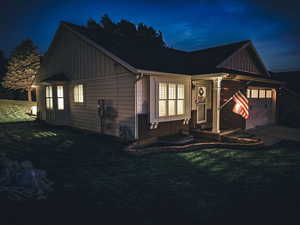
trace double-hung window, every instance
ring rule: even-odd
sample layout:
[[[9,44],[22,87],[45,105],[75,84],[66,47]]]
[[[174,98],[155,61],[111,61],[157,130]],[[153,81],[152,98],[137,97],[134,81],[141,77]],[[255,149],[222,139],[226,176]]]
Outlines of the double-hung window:
[[[52,86],[46,86],[46,108],[49,109],[53,109],[53,95]]]
[[[77,103],[82,103],[84,102],[83,89],[83,84],[77,84],[79,85],[75,85],[74,88],[74,102]]]
[[[64,91],[63,86],[57,86],[57,104],[58,110],[64,110]]]
[[[185,105],[184,84],[160,82],[158,88],[159,86],[159,94],[158,113],[159,117],[170,117],[184,114]]]

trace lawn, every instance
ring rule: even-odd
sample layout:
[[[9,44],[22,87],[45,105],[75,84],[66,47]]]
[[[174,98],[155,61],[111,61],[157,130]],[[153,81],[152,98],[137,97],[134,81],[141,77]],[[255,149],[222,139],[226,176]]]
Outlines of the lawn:
[[[27,114],[29,113],[32,106],[36,106],[36,102],[21,101],[11,100],[6,100],[0,99],[0,123],[15,122],[31,121],[35,119],[35,118],[29,115]]]
[[[258,150],[206,149],[188,153],[167,153],[138,157],[128,155],[121,151],[123,145],[113,138],[64,128],[58,128],[50,127],[33,122],[21,124],[0,124],[0,151],[5,152],[13,159],[31,159],[36,167],[47,170],[49,179],[55,182],[55,190],[46,201],[18,203],[6,202],[1,202],[1,225],[7,219],[6,224],[127,224],[151,224],[156,225],[179,224],[299,224],[300,154],[298,146],[294,143],[284,143],[268,149]]]

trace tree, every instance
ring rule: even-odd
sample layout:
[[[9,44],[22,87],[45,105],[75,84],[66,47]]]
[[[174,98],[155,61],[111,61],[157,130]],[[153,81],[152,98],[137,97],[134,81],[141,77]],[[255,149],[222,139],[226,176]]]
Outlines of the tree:
[[[100,27],[99,23],[98,25],[96,21],[91,18],[87,21],[87,25],[86,26],[91,29],[99,29]]]
[[[37,52],[37,48],[31,40],[25,40],[20,43],[12,53],[7,66],[7,71],[6,75],[3,80],[4,87],[15,90],[19,89],[25,91],[27,91],[27,95],[28,101],[32,101],[31,91],[33,82],[38,71],[40,67],[40,56]]]
[[[4,53],[1,49],[0,51],[0,82],[1,82],[3,77],[4,77],[6,70],[5,72],[6,66],[6,59],[4,55]]]
[[[116,28],[116,24],[111,20],[107,14],[104,14],[101,18],[100,22],[100,26],[102,27],[105,32],[112,33],[114,32]]]
[[[133,43],[140,46],[147,47],[151,47],[149,48],[155,47],[162,48],[167,46],[163,40],[163,37],[161,32],[154,29],[153,27],[140,23],[137,25],[125,19],[121,19],[118,23],[114,23],[106,13],[101,18],[99,25],[99,30],[101,29],[104,33],[107,39],[115,39],[119,41],[126,41],[126,43]],[[94,21],[88,21],[88,27],[95,27]]]

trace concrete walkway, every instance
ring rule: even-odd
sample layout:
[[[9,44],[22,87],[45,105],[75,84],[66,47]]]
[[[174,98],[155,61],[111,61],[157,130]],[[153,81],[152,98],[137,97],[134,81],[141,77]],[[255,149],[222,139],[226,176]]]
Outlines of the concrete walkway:
[[[260,137],[261,137],[267,147],[268,146],[277,143],[282,140],[287,140],[300,142],[300,129],[284,127],[285,126],[274,125],[270,125],[272,126],[268,126],[260,127],[248,130],[248,132],[256,135]]]

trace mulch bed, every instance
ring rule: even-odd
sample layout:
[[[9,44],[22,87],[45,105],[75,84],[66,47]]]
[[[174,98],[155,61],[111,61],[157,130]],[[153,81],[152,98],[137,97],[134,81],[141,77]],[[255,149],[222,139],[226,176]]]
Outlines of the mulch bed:
[[[258,140],[257,142],[247,142],[243,143],[233,142],[227,142],[209,141],[205,141],[205,142],[196,140],[192,143],[191,143],[183,145],[171,145],[167,146],[151,145],[146,146],[135,143],[126,147],[124,150],[128,153],[134,155],[138,155],[136,156],[142,155],[158,153],[184,152],[187,152],[200,150],[206,148],[217,148],[217,147],[221,148],[242,149],[258,149],[263,148],[264,144],[262,140]]]

